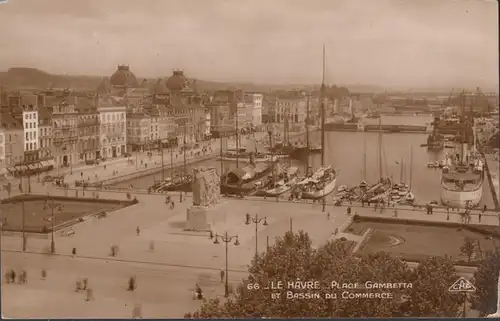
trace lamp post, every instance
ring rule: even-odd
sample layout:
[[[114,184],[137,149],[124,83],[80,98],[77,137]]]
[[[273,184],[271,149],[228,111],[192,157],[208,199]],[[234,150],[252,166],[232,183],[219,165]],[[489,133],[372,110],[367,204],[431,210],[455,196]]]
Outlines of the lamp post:
[[[25,252],[27,248],[27,237],[25,229],[25,205],[24,198],[21,203],[22,207],[22,251]]]
[[[267,221],[267,217],[259,217],[258,214],[255,214],[255,217],[251,217],[249,213],[247,213],[246,216],[245,224],[248,225],[252,223],[256,224],[255,225],[255,256],[257,259],[258,253],[258,224],[262,222],[263,220],[263,226],[267,226],[268,225]]]
[[[51,210],[51,244],[50,249],[51,253],[55,253],[55,240],[54,236],[55,222],[55,210],[57,209],[59,212],[62,211],[63,206],[62,204],[54,203],[54,199],[52,196],[51,201],[51,203],[45,203],[43,207],[44,210],[48,208],[52,209]]]
[[[220,240],[225,243],[225,297],[228,297],[229,293],[228,292],[228,244],[235,240],[234,245],[237,246],[240,244],[237,235],[233,236],[229,236],[226,230],[224,234],[224,235],[215,234],[215,236],[210,230],[210,239],[211,239],[215,238],[214,243],[215,244],[220,244]]]

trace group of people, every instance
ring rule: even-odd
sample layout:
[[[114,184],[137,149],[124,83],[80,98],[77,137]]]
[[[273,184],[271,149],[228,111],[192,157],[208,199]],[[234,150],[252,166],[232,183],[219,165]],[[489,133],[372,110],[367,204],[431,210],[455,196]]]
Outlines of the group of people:
[[[27,272],[24,270],[20,271],[19,275],[18,273],[17,275],[14,269],[10,269],[8,270],[7,270],[4,276],[5,278],[5,282],[8,284],[13,283],[11,284],[15,284],[16,282],[16,275],[17,277],[17,283],[20,284],[26,284],[27,282]]]

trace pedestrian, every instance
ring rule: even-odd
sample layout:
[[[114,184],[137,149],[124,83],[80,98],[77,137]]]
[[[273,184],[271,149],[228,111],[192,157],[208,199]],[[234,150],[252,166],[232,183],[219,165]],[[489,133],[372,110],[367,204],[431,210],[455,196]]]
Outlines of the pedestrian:
[[[83,290],[87,290],[88,286],[88,278],[85,278],[82,280]]]
[[[85,301],[90,301],[94,299],[93,292],[93,291],[91,288],[87,288],[86,291]]]
[[[181,191],[180,193],[179,196],[180,194],[179,200],[180,198],[180,203],[184,202],[183,201],[183,195]]]
[[[446,217],[447,221],[449,221],[450,215],[449,211],[447,214],[447,219]]]
[[[10,271],[10,277],[11,283],[15,283],[16,277],[16,273],[12,268]]]
[[[132,314],[132,318],[135,319],[142,319],[142,309],[140,304],[136,304],[133,309]]]
[[[481,219],[482,215],[480,212],[478,215],[478,221],[481,222]]]
[[[487,206],[486,203],[483,207],[483,212],[484,214],[487,210]]]
[[[220,278],[222,284],[224,281],[225,272],[224,269],[221,269],[220,272]]]
[[[330,220],[330,212],[328,212],[327,215],[327,219]]]
[[[10,284],[11,282],[10,275],[10,271],[6,271],[4,275],[4,279],[7,284]]]
[[[374,211],[377,211],[378,203],[379,202],[374,202]]]
[[[351,207],[347,207],[347,215],[350,216],[351,214]]]
[[[174,201],[171,201],[170,206],[171,209],[174,209],[175,208],[175,204]]]
[[[396,217],[398,217],[398,213],[397,209],[394,209],[394,217],[398,218]]]
[[[46,279],[47,273],[45,269],[42,269],[41,274],[41,279],[44,280]]]
[[[136,228],[136,233],[138,237],[140,234],[140,228],[138,225]]]

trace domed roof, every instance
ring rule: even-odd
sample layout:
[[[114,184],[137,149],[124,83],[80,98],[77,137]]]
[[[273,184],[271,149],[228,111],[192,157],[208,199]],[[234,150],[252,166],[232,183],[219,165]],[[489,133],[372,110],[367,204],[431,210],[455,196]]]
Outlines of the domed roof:
[[[126,86],[135,88],[138,87],[138,83],[136,78],[135,76],[130,70],[129,66],[125,66],[122,65],[118,66],[117,71],[111,76],[110,81],[111,85],[114,86]]]
[[[188,81],[183,72],[184,71],[178,71],[178,70],[173,72],[173,75],[168,78],[166,82],[166,86],[169,90],[174,91],[180,91],[186,87]]]
[[[165,83],[164,79],[160,78],[159,78],[156,83],[153,89],[153,93],[157,94],[161,94],[168,93],[169,91]]]
[[[96,92],[99,94],[108,94],[111,90],[111,85],[109,80],[108,77],[105,77],[98,86]]]

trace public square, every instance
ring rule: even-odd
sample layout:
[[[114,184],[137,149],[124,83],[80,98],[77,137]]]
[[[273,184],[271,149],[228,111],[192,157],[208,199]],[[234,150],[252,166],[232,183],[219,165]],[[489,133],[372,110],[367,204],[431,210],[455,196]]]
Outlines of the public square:
[[[47,233],[53,226],[57,229],[58,225],[81,218],[91,214],[95,214],[101,212],[111,212],[127,206],[131,202],[113,200],[91,199],[82,199],[58,197],[54,198],[43,196],[32,197],[28,195],[3,200],[0,206],[0,210],[2,214],[2,227],[3,231],[12,231],[19,232],[23,230],[27,232],[40,233]]]
[[[460,248],[464,243],[465,238],[469,238],[475,241],[479,242],[479,247],[483,252],[493,251],[499,240],[491,238],[479,233],[459,227],[415,225],[405,225],[400,223],[388,222],[355,222],[350,227],[354,229],[353,233],[362,229],[371,229],[373,233],[365,240],[363,245],[358,253],[362,255],[384,251],[403,258],[404,260],[417,262],[431,256],[449,256],[454,260],[458,260],[467,262],[468,259],[461,253]],[[477,260],[482,258],[478,255],[474,255],[471,259],[471,263],[477,263]],[[489,230],[492,231],[500,232],[500,227],[496,226]],[[480,224],[473,227],[479,228]]]

